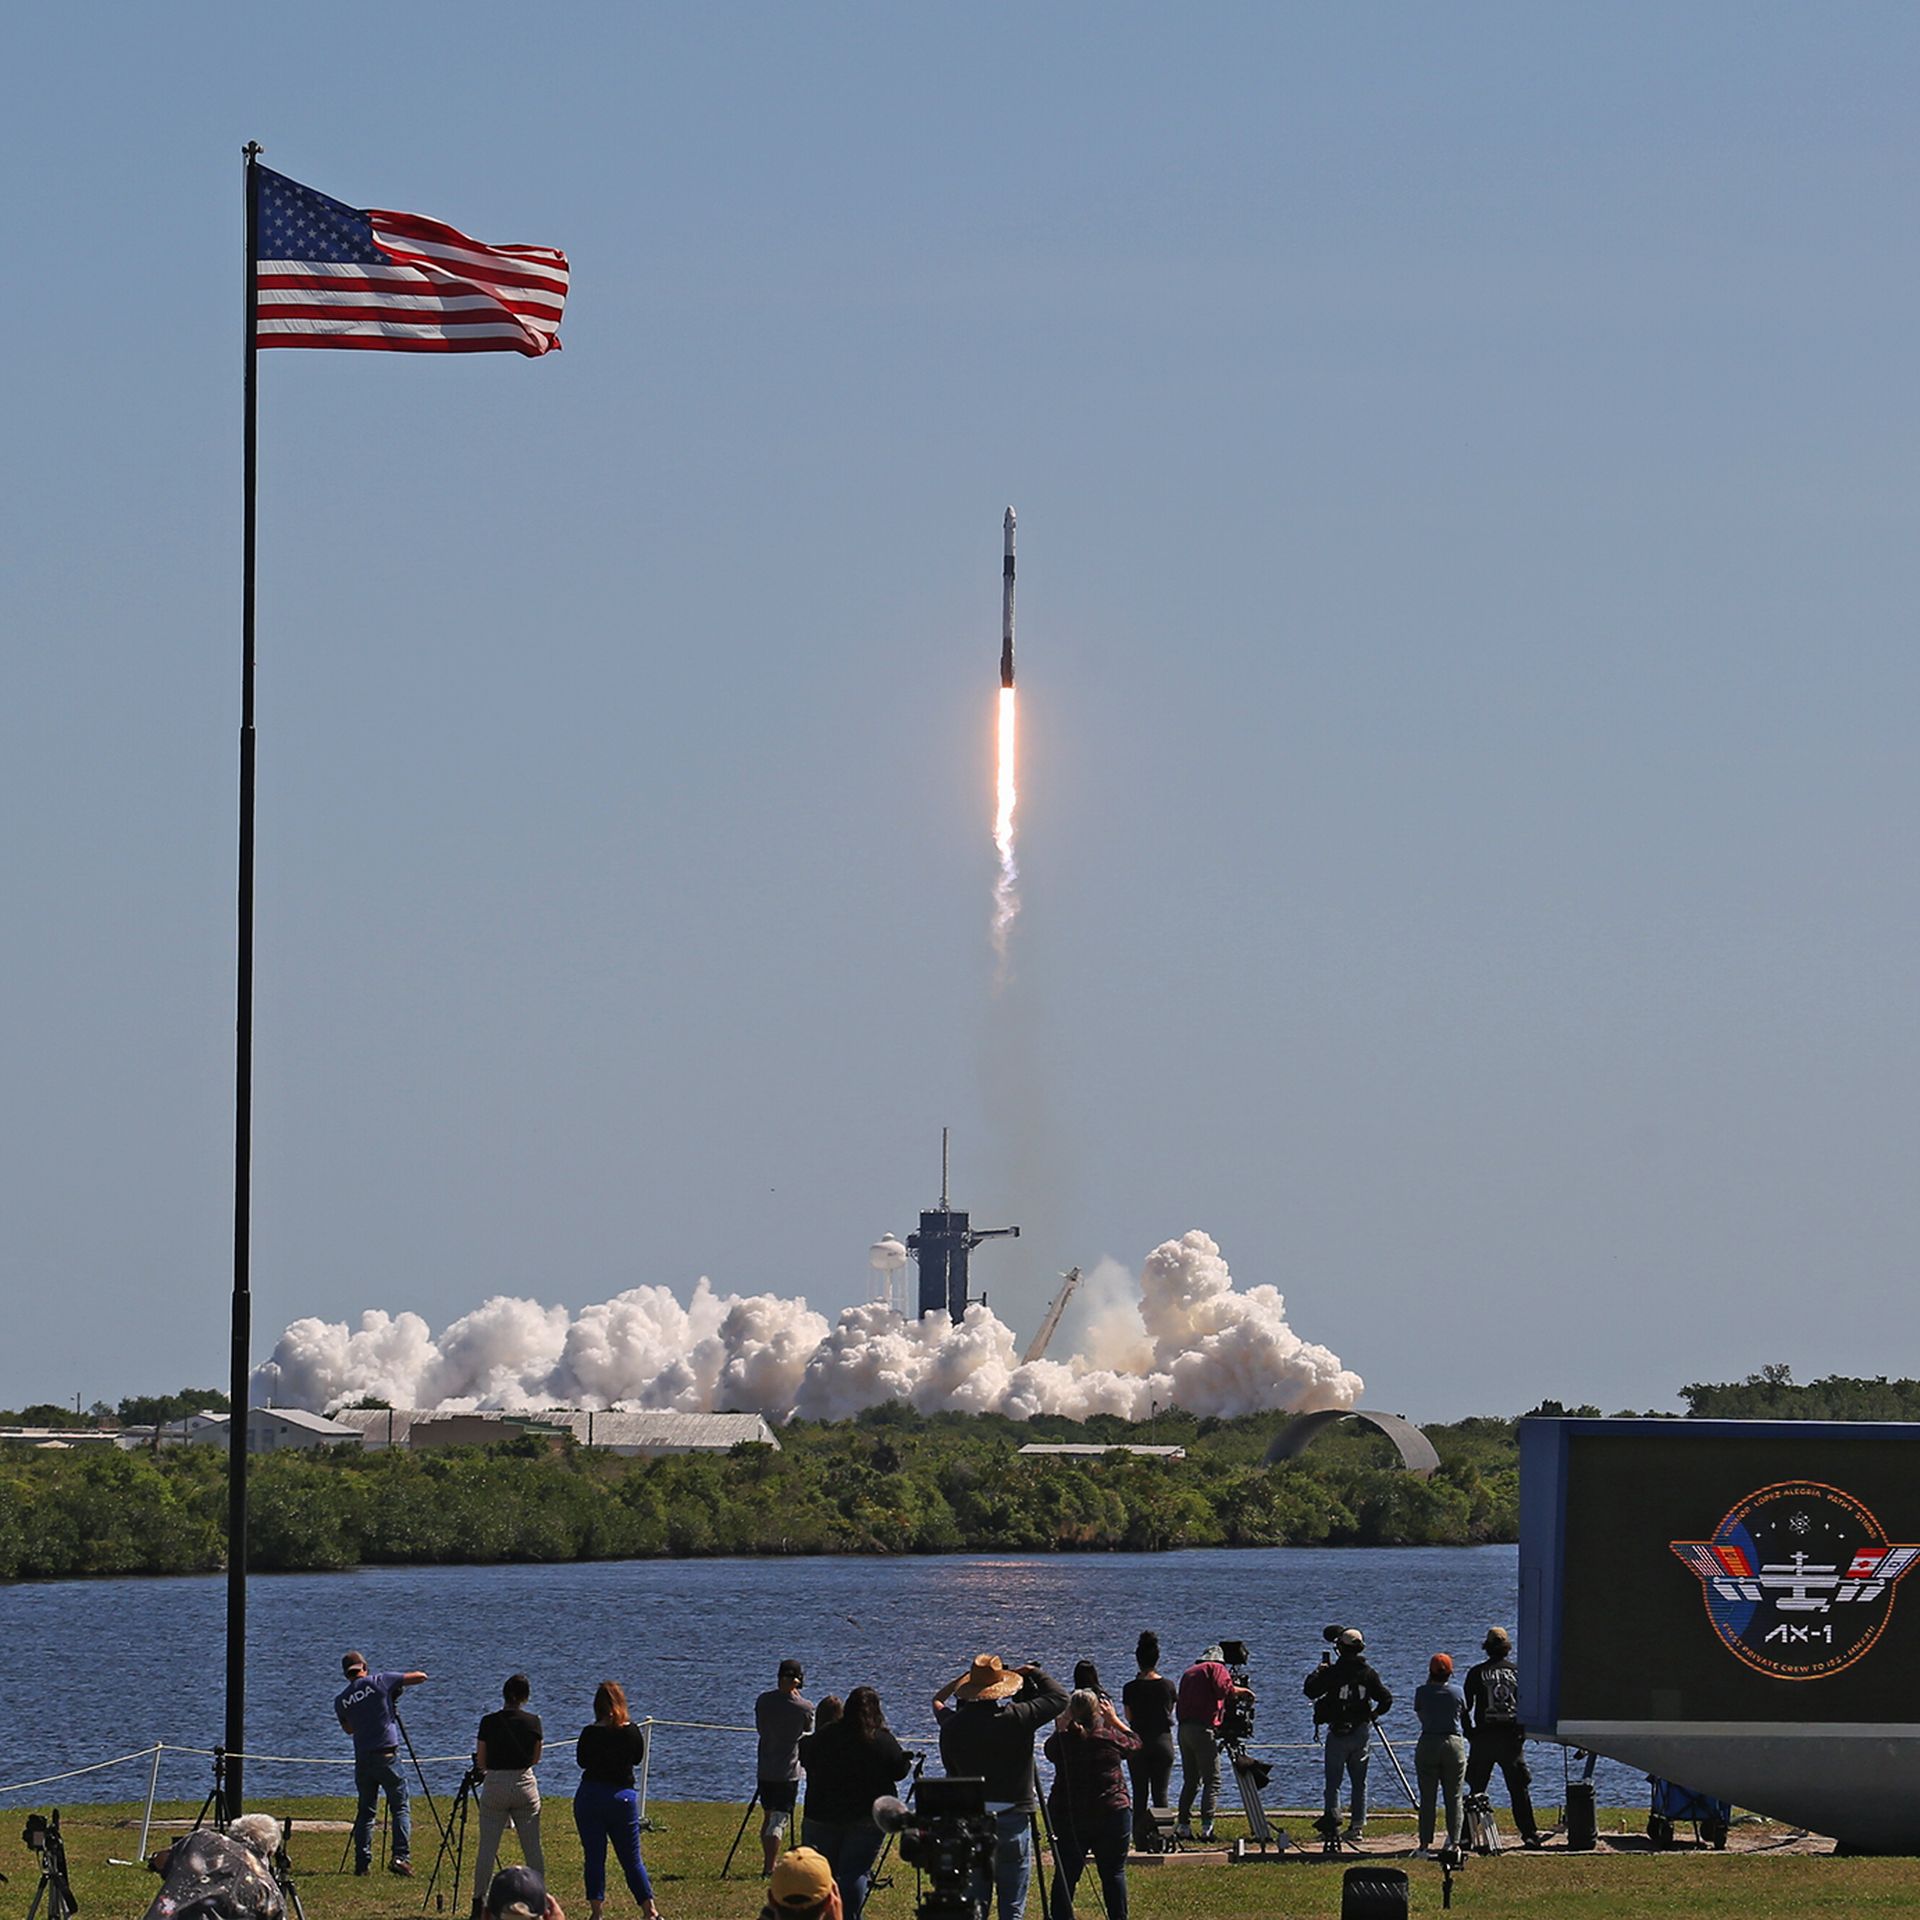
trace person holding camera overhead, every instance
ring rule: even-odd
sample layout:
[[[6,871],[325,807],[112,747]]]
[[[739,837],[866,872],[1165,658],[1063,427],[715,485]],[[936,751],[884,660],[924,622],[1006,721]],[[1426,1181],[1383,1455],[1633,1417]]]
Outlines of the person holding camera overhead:
[[[887,1723],[878,1694],[870,1685],[850,1690],[840,1717],[800,1739],[797,1753],[808,1782],[801,1831],[802,1846],[823,1856],[830,1865],[846,1920],[857,1920],[867,1895],[869,1874],[884,1838],[873,1814],[874,1801],[891,1794],[896,1783],[909,1772],[911,1761]]]
[[[1390,1709],[1393,1696],[1364,1656],[1365,1640],[1357,1628],[1329,1628],[1324,1631],[1336,1650],[1333,1660],[1325,1659],[1309,1674],[1302,1690],[1314,1703],[1314,1725],[1326,1727],[1324,1813],[1316,1827],[1330,1838],[1339,1833],[1338,1806],[1343,1773],[1352,1785],[1345,1839],[1356,1843],[1364,1837],[1372,1721]]]
[[[932,1702],[939,1722],[942,1764],[950,1777],[982,1777],[988,1811],[994,1815],[996,1838],[992,1859],[977,1867],[970,1894],[982,1916],[997,1898],[999,1920],[1023,1920],[1031,1872],[1031,1826],[1037,1803],[1033,1748],[1037,1728],[1060,1717],[1069,1696],[1036,1662],[1011,1670],[995,1655],[977,1655],[966,1672],[937,1691]]]
[[[1128,1728],[1111,1701],[1091,1688],[1078,1688],[1070,1697],[1065,1714],[1045,1742],[1044,1753],[1056,1770],[1048,1802],[1056,1865],[1050,1920],[1073,1920],[1072,1896],[1089,1855],[1095,1860],[1108,1920],[1128,1920],[1128,1895],[1125,1869],[1131,1838],[1131,1809],[1125,1769],[1142,1744],[1138,1735]]]

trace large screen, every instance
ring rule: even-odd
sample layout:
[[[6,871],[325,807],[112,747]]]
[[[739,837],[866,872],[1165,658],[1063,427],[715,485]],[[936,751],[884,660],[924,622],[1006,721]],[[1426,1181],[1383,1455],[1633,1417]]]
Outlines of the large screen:
[[[1920,1429],[1679,1422],[1570,1423],[1558,1442],[1557,1687],[1550,1684],[1557,1722],[1729,1722],[1920,1723]]]

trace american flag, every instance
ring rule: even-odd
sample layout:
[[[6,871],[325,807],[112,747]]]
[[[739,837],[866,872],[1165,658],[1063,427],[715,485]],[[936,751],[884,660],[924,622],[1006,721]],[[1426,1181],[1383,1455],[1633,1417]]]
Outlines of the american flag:
[[[512,351],[534,357],[559,348],[558,330],[570,275],[566,254],[550,248],[486,245],[438,221],[407,213],[355,209],[256,164],[253,171],[258,217],[256,254],[257,346],[440,352]]]

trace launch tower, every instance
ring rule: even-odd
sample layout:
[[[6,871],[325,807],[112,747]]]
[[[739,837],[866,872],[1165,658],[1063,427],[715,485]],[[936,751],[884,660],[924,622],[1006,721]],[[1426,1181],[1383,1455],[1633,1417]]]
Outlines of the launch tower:
[[[942,1189],[938,1209],[921,1211],[919,1231],[908,1236],[906,1245],[919,1264],[918,1316],[944,1310],[956,1325],[963,1319],[969,1302],[969,1257],[973,1248],[986,1239],[1019,1236],[1020,1228],[972,1229],[969,1212],[953,1210],[949,1198],[949,1132],[942,1128]]]

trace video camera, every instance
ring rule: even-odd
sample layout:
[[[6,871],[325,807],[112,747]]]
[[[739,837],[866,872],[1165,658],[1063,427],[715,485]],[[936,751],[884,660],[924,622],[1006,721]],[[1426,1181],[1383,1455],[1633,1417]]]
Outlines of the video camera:
[[[1251,1688],[1249,1674],[1250,1662],[1246,1643],[1235,1639],[1224,1639],[1219,1643],[1224,1663],[1228,1668],[1236,1687],[1246,1689],[1244,1693],[1232,1693],[1224,1704],[1216,1735],[1223,1745],[1250,1740],[1254,1727],[1256,1702]]]
[[[897,1836],[901,1858],[925,1875],[930,1885],[915,1900],[918,1920],[977,1920],[971,1889],[976,1870],[992,1862],[997,1826],[986,1805],[983,1777],[921,1777],[914,1788],[915,1805],[911,1809],[896,1797],[886,1796],[874,1802],[874,1819],[883,1831]]]

